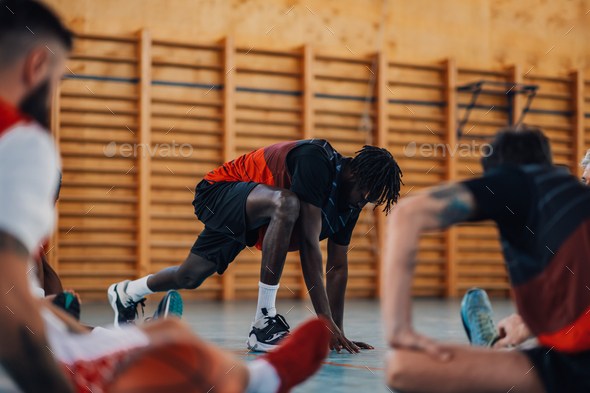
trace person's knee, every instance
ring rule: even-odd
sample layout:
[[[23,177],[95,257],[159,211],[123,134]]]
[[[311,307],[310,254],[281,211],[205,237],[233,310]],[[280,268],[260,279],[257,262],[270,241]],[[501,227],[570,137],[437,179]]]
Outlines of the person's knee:
[[[182,268],[178,269],[176,279],[177,283],[181,288],[186,289],[195,289],[199,287],[203,282],[207,278],[216,272],[216,265],[211,262],[206,265],[201,264],[197,267],[189,268]]]
[[[178,283],[182,288],[183,289],[190,289],[192,290],[197,288],[202,284],[206,277],[200,277],[189,275],[181,275],[178,279]]]
[[[273,198],[274,210],[274,216],[288,222],[294,224],[297,220],[299,213],[300,204],[297,195],[291,191],[287,190],[282,190],[276,192]]]

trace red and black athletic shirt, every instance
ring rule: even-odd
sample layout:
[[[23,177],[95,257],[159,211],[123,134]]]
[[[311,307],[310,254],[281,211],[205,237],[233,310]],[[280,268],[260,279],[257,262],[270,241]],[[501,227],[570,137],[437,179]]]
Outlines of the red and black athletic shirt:
[[[538,165],[504,166],[493,170],[481,178],[462,183],[474,194],[479,210],[474,220],[492,219],[498,224],[505,259],[515,296],[518,312],[542,345],[562,352],[573,353],[590,350],[590,188],[583,185],[564,168],[546,167]]]
[[[254,182],[289,189],[298,195],[299,199],[322,209],[322,228],[319,241],[329,238],[337,244],[346,246],[350,243],[351,235],[360,213],[361,209],[349,209],[343,212],[338,210],[338,198],[340,187],[340,175],[345,163],[350,159],[339,154],[325,139],[312,139],[277,143],[251,152],[224,164],[215,170],[208,173],[204,179],[211,183],[223,181],[233,181]],[[263,226],[260,231],[259,241],[255,246],[260,249],[267,226]],[[292,246],[289,251],[296,250]]]

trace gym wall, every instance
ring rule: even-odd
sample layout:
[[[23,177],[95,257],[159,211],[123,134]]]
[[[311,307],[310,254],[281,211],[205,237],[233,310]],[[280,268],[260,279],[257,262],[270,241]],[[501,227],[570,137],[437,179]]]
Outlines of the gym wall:
[[[58,228],[47,255],[65,283],[88,297],[103,298],[110,283],[140,276],[183,262],[202,226],[191,210],[194,187],[208,171],[244,153],[275,142],[306,138],[326,138],[344,155],[352,155],[367,142],[390,149],[404,172],[402,197],[443,181],[465,179],[481,173],[478,157],[451,156],[436,148],[429,157],[404,155],[407,144],[483,144],[500,127],[519,117],[526,104],[526,95],[510,95],[498,85],[479,95],[459,138],[456,133],[474,94],[465,86],[482,80],[540,86],[523,122],[541,127],[551,139],[556,162],[579,174],[578,164],[590,142],[590,81],[584,79],[585,58],[570,53],[589,54],[581,49],[584,25],[556,39],[550,55],[544,55],[548,40],[517,50],[521,43],[513,38],[513,46],[504,48],[505,58],[494,55],[504,41],[498,37],[530,22],[509,19],[504,29],[496,24],[517,5],[509,3],[482,2],[478,7],[467,1],[449,2],[468,22],[424,24],[439,12],[442,19],[452,17],[441,10],[438,2],[421,2],[425,18],[413,28],[409,21],[418,19],[417,8],[395,3],[389,13],[383,49],[374,51],[381,2],[317,2],[312,5],[256,1],[234,2],[99,2],[50,1],[79,35],[62,87],[53,99],[52,128],[63,155],[63,186],[58,208]],[[490,222],[422,236],[414,289],[415,295],[456,296],[475,284],[505,297],[509,290],[496,230]],[[381,247],[385,233],[384,214],[366,207],[351,242],[348,297],[376,297],[380,292]],[[246,248],[223,276],[213,276],[199,289],[185,294],[194,298],[248,298],[256,296],[261,251]],[[296,252],[288,255],[279,296],[307,298]],[[552,18],[554,6],[546,4],[528,12],[543,17],[546,35],[575,19],[584,2],[571,2],[575,11],[556,22]],[[478,37],[460,32],[484,25],[495,33],[486,37],[486,51],[475,51]],[[136,156],[123,157],[120,147],[124,144],[147,146],[154,152],[138,146]],[[177,156],[189,150],[178,145],[189,144],[194,148],[188,157],[176,156],[160,146],[175,143]],[[358,131],[363,113],[369,113],[370,133]],[[526,42],[537,41],[540,30],[531,28],[521,38]],[[542,46],[544,52],[534,65],[527,55]],[[408,40],[399,38],[402,33],[415,36]],[[372,77],[376,86],[367,90]]]

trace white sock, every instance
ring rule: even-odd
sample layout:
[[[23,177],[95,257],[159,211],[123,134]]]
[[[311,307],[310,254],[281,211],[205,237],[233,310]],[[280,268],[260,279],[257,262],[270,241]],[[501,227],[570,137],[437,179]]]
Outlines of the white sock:
[[[246,363],[249,371],[249,382],[245,393],[276,393],[280,386],[281,380],[275,368],[268,362],[262,359],[259,359]]]
[[[140,300],[147,295],[155,293],[148,288],[147,283],[148,278],[152,275],[148,275],[148,276],[129,282],[127,288],[125,292],[130,296],[135,303]]]
[[[270,316],[276,316],[276,310],[275,306],[276,296],[279,288],[279,284],[273,285],[269,285],[259,282],[259,292],[257,310],[254,320],[255,321],[263,317],[264,315],[261,309],[265,308]]]

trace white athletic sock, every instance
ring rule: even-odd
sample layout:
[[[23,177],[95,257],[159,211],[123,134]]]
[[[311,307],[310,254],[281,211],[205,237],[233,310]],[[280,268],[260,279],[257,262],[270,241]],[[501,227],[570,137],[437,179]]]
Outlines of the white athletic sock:
[[[148,288],[147,283],[148,278],[152,275],[148,275],[148,276],[129,282],[127,288],[125,292],[131,297],[134,302],[136,302],[140,300],[147,295],[155,293]]]
[[[275,368],[268,362],[262,359],[259,359],[246,363],[249,371],[249,382],[245,393],[276,393],[280,386],[281,380]]]
[[[264,315],[261,309],[266,308],[270,316],[276,316],[276,311],[275,306],[276,296],[279,288],[279,284],[275,285],[269,285],[259,282],[259,292],[257,310],[254,322],[263,317]]]

